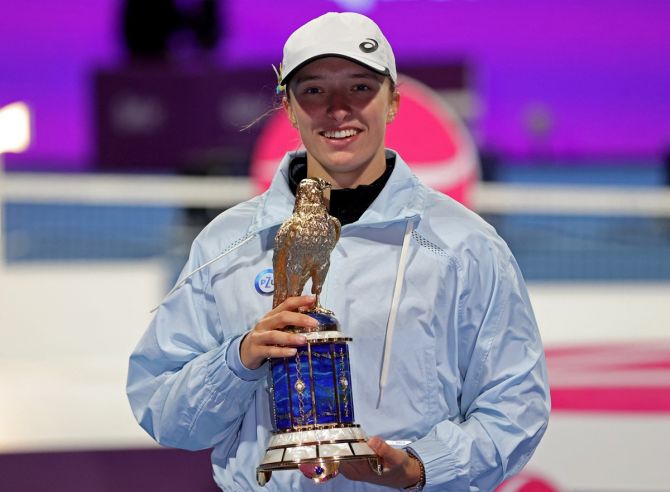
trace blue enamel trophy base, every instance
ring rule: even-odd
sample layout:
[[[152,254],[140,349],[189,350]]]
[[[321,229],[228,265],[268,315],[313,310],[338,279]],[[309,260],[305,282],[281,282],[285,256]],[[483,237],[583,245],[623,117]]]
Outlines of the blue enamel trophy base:
[[[318,308],[308,314],[320,323],[314,332],[297,327],[289,327],[287,331],[302,333],[307,339],[307,344],[298,348],[296,356],[280,359],[272,359],[270,363],[272,375],[271,392],[272,414],[275,432],[271,436],[265,455],[257,471],[257,482],[262,486],[268,482],[273,471],[280,470],[300,469],[303,474],[317,483],[323,482],[337,475],[340,462],[352,460],[366,460],[375,473],[381,474],[382,461],[367,444],[367,436],[354,421],[354,415],[348,347],[347,343],[352,340],[339,332],[339,323],[330,311]]]
[[[295,356],[271,361],[272,381],[272,412],[275,430],[279,432],[302,430],[315,426],[330,425],[354,425],[354,409],[352,399],[349,357],[346,339],[338,332],[314,332],[306,334],[309,343],[299,348]]]

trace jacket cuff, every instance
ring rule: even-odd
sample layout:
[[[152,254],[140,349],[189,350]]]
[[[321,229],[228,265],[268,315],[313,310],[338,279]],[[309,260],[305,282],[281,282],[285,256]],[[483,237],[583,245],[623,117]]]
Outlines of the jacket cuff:
[[[264,364],[256,369],[249,369],[242,363],[240,355],[240,346],[243,339],[246,334],[237,337],[232,340],[227,349],[226,356],[226,363],[235,376],[243,380],[252,382],[257,381],[267,376],[267,369]]]
[[[424,466],[425,474],[425,484],[422,490],[425,492],[434,491],[441,491],[445,490],[445,485],[449,484],[449,490],[468,490],[469,486],[467,477],[468,473],[454,455],[446,450],[444,441],[426,437],[406,446],[420,459]]]

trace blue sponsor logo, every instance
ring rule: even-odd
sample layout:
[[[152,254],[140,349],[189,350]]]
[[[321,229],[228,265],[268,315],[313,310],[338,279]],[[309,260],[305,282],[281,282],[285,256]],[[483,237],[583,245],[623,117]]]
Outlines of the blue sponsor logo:
[[[271,295],[274,291],[274,284],[273,269],[269,268],[262,271],[256,276],[255,281],[255,288],[258,293],[265,295]]]

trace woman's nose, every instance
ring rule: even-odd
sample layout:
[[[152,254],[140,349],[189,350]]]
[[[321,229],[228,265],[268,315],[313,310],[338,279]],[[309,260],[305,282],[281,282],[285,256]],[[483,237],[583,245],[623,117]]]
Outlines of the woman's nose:
[[[328,104],[328,114],[333,118],[338,121],[342,121],[348,117],[351,112],[351,106],[347,96],[345,94],[337,93],[333,93],[330,97]]]

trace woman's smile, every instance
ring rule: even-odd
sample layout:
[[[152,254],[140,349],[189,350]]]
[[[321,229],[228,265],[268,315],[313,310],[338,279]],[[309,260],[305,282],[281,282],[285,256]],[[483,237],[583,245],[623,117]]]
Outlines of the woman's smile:
[[[321,135],[328,139],[333,140],[350,140],[362,131],[357,129],[351,128],[346,129],[330,130],[320,132]]]

